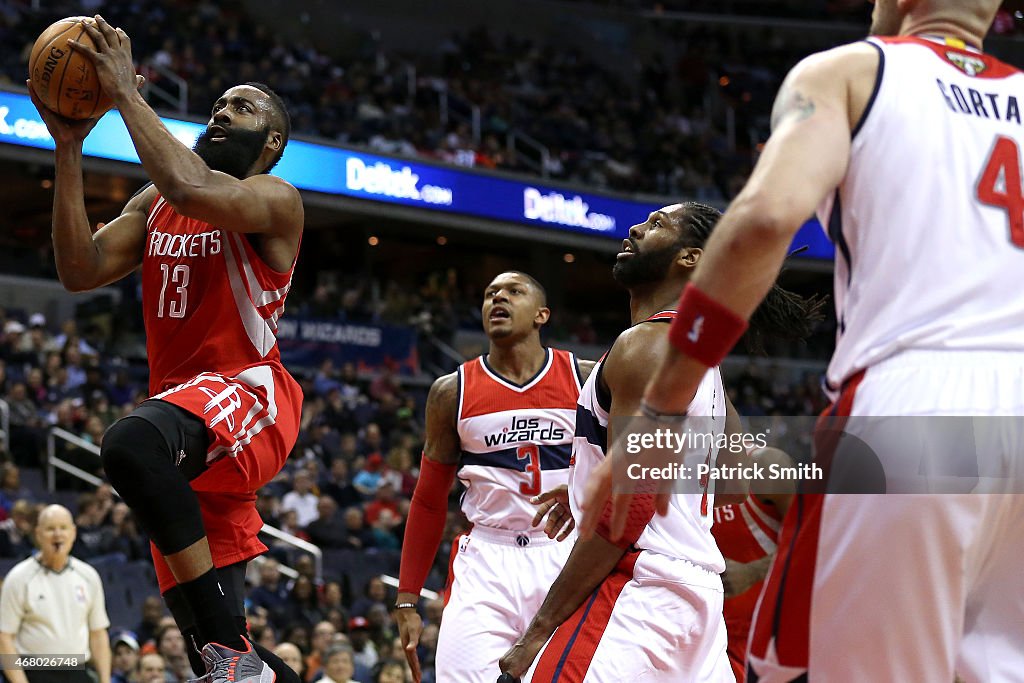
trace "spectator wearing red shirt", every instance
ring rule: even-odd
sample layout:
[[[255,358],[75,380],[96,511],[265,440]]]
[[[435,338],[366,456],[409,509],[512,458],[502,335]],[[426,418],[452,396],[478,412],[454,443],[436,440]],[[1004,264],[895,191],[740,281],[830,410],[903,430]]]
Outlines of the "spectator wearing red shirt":
[[[394,488],[389,482],[382,482],[375,495],[375,499],[366,506],[365,515],[366,523],[371,526],[375,524],[383,510],[390,510],[396,518],[401,518]]]

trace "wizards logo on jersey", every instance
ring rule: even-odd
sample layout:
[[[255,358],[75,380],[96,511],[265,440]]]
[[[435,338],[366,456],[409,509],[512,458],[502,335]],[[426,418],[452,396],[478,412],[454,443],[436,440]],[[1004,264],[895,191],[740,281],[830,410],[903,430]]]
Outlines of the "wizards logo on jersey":
[[[945,52],[945,59],[969,76],[974,77],[982,73],[987,69],[987,65],[984,60],[970,55],[957,52]]]
[[[564,440],[567,431],[553,421],[547,420],[542,427],[540,418],[528,418],[512,416],[508,425],[498,432],[483,435],[484,443],[489,447],[525,442],[539,443]]]

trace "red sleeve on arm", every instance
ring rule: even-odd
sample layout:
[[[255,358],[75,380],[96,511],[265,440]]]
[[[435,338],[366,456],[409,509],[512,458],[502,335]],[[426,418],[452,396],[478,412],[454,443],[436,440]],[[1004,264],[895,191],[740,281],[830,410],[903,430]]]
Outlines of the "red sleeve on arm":
[[[447,519],[448,495],[456,475],[457,465],[447,465],[439,463],[424,456],[421,460],[420,474],[410,505],[402,549],[399,582],[399,592],[419,594],[428,575],[441,541]]]
[[[612,506],[610,498],[606,503],[595,532],[604,539],[620,548],[628,548],[636,542],[655,514],[655,494],[631,494],[626,524],[621,538],[617,540],[612,540],[610,526],[611,522]]]

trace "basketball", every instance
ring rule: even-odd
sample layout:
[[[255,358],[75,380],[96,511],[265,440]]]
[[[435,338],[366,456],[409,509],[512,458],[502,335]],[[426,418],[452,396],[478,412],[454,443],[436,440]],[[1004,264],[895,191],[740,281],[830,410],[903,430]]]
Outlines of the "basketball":
[[[69,38],[93,47],[94,43],[82,25],[83,21],[94,23],[91,17],[70,17],[58,21],[46,28],[34,43],[29,60],[29,71],[32,88],[47,108],[69,119],[86,119],[98,117],[112,107],[112,101],[103,93],[93,63],[85,56],[76,52],[67,45]]]

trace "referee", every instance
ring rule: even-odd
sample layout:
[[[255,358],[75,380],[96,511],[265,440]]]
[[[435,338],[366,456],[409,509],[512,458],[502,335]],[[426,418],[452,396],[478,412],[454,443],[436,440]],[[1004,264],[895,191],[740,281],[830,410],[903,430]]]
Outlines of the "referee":
[[[39,553],[15,565],[5,578],[0,596],[0,645],[4,674],[11,683],[93,683],[82,664],[91,658],[101,683],[110,683],[111,655],[107,631],[109,625],[101,580],[93,567],[69,555],[77,534],[71,513],[61,505],[50,505],[40,513],[35,533]],[[15,655],[41,667],[37,669],[19,667]]]

